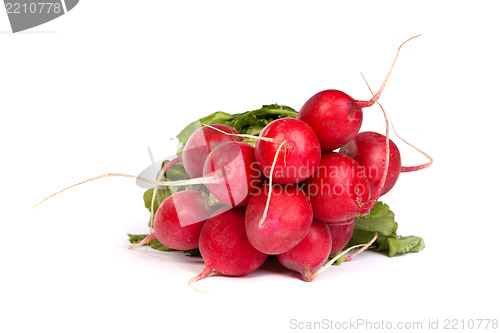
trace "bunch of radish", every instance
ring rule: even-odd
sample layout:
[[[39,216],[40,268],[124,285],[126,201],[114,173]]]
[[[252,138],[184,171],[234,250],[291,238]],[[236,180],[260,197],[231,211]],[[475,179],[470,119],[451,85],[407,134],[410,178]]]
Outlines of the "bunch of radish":
[[[249,274],[261,266],[269,255],[275,255],[284,266],[300,273],[305,281],[311,281],[328,266],[327,261],[330,255],[345,254],[348,250],[342,252],[353,232],[355,218],[369,213],[379,198],[393,188],[401,172],[417,170],[424,167],[402,167],[400,153],[393,141],[386,136],[373,132],[358,133],[362,122],[362,108],[376,103],[394,66],[395,60],[387,77],[379,91],[368,101],[359,101],[338,90],[325,90],[310,98],[294,118],[277,119],[268,124],[257,137],[239,133],[235,128],[221,124],[206,125],[193,132],[187,141],[181,156],[162,167],[159,180],[173,163],[182,162],[193,183],[205,183],[211,193],[224,207],[211,211],[206,197],[200,192],[189,190],[180,191],[167,198],[152,215],[154,231],[136,246],[141,246],[155,238],[165,246],[173,249],[186,250],[198,248],[205,262],[205,269],[190,282],[197,281],[213,273],[231,276],[239,276]],[[364,249],[371,244],[361,244]]]
[[[377,102],[391,73],[403,42],[380,90],[369,101],[359,101],[338,90],[321,91],[307,100],[295,118],[283,118],[272,121],[256,136],[241,134],[233,127],[222,124],[207,124],[193,132],[185,144],[182,155],[163,165],[156,181],[148,181],[155,186],[151,206],[151,233],[134,247],[145,245],[155,239],[168,248],[178,250],[198,249],[205,263],[203,271],[189,282],[202,279],[213,273],[229,276],[240,276],[248,274],[259,268],[269,255],[275,255],[282,265],[301,274],[304,281],[311,281],[336,260],[352,249],[344,250],[354,230],[354,218],[368,214],[380,197],[390,191],[396,183],[401,172],[414,171],[430,166],[402,167],[399,149],[389,137],[388,125],[386,135],[370,132],[359,133],[363,114],[362,108],[371,106]],[[205,184],[210,194],[191,189],[179,190],[164,200],[155,212],[153,206],[159,185],[175,186],[187,184]],[[191,179],[183,181],[161,181],[168,169],[180,161]],[[369,246],[370,242],[356,246],[362,248],[345,260],[350,260]],[[107,174],[89,180],[110,176],[128,176],[119,174]],[[215,210],[209,200],[218,202]]]

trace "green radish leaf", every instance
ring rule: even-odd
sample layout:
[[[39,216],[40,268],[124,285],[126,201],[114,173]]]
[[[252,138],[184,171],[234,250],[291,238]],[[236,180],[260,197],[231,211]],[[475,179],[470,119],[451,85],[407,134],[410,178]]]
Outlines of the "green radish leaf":
[[[169,167],[163,179],[165,181],[169,180],[172,181],[188,179],[190,178],[183,166],[182,162],[179,162]],[[166,160],[162,162],[162,164],[161,168],[158,172],[158,174],[165,164],[169,162],[169,160]]]
[[[334,262],[333,265],[337,266],[341,264],[345,261],[346,257],[347,256],[342,256]],[[334,253],[334,255],[330,255],[328,259],[329,260],[333,259],[335,255]]]
[[[264,105],[261,109],[235,114],[230,114],[220,111],[215,112],[205,117],[199,119],[186,126],[177,136],[178,141],[177,154],[179,156],[181,155],[186,142],[193,132],[200,128],[205,124],[223,124],[231,126],[242,134],[259,135],[263,128],[272,121],[280,118],[291,117],[295,118],[297,114],[295,110],[287,106],[273,104],[271,105]]]
[[[424,240],[422,238],[415,236],[405,236],[407,237],[389,238],[387,239],[389,251],[389,257],[393,257],[402,254],[413,252],[418,252],[424,248],[425,246]]]
[[[177,250],[169,248],[160,243],[157,239],[156,239],[149,241],[149,246],[154,249],[161,251],[170,252],[183,252],[190,256],[196,257],[200,257],[201,256],[198,249],[188,250]],[[129,242],[132,244],[136,244],[143,240],[144,238],[148,236],[149,235],[143,234],[136,235],[132,234],[128,234],[129,238]]]
[[[355,223],[355,228],[359,230],[378,232],[380,236],[381,235],[391,237],[396,236],[396,233],[398,226],[394,219],[394,213],[390,209],[388,205],[381,202],[377,202],[374,207],[371,211],[368,216],[360,217],[356,218]]]
[[[402,237],[397,235],[397,231],[398,225],[394,218],[395,214],[390,209],[388,205],[381,202],[377,202],[373,209],[367,216],[355,218],[355,225],[353,234],[349,242],[345,248],[355,245],[368,243],[374,237],[376,231],[379,236],[370,249],[374,251],[385,252],[389,257],[422,250],[425,246],[423,239],[419,237],[413,236]]]
[[[162,187],[159,187],[155,198],[154,207],[155,214],[160,204],[167,198],[171,195],[171,191],[166,187],[160,186]],[[154,189],[149,189],[144,193],[143,197],[144,203],[146,208],[151,212],[151,206]]]

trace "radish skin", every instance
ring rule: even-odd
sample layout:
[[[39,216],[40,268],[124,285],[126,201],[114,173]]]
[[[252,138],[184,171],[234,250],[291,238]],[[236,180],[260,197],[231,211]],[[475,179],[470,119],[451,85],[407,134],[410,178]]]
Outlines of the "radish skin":
[[[363,170],[356,161],[346,155],[335,152],[323,153],[319,168],[312,177],[304,182],[304,189],[308,195],[314,211],[314,218],[326,222],[337,222],[350,220],[364,213],[370,201],[370,186]]]
[[[167,247],[178,250],[190,250],[198,247],[198,241],[201,230],[205,221],[210,216],[210,209],[201,191],[185,190],[174,193],[162,202],[158,208],[154,220],[154,235],[160,243]]]
[[[318,139],[312,128],[304,122],[293,118],[281,118],[273,121],[266,126],[259,135],[260,138],[274,139],[277,142],[271,142],[262,140],[258,140],[255,147],[255,153],[256,159],[260,168],[266,177],[272,178],[274,182],[281,184],[292,184],[304,181],[311,176],[318,167],[321,157],[321,147]],[[280,146],[285,142],[283,149]]]
[[[364,170],[370,185],[371,194],[376,194],[377,189],[381,183],[386,165],[386,136],[375,132],[363,132],[358,134],[355,138],[340,149],[340,153],[344,154],[354,159]],[[399,150],[392,140],[390,140],[388,171],[387,177],[381,191],[380,196],[384,195],[392,189],[398,180],[401,170],[401,158]]]
[[[189,281],[189,285],[206,277],[213,273],[229,276],[241,276],[249,274],[259,268],[267,258],[267,254],[261,253],[252,246],[247,237],[245,230],[245,207],[236,207],[226,211],[224,207],[213,213],[211,217],[206,221],[201,231],[199,241],[199,250],[205,262],[205,266],[201,273]]]
[[[234,207],[243,206],[247,204],[252,194],[259,189],[263,185],[265,178],[260,169],[258,168],[255,157],[255,149],[251,145],[241,142],[226,142],[216,147],[208,156],[204,164],[204,178],[218,178],[218,182],[206,184],[211,193],[223,204]]]
[[[348,243],[354,231],[355,219],[351,219],[349,220],[340,222],[326,223],[331,233],[332,241],[332,245],[330,251],[330,255],[336,254],[342,250]]]
[[[213,125],[201,127],[191,134],[184,147],[182,154],[182,158],[185,170],[191,178],[198,178],[203,176],[203,164],[206,159],[212,150],[222,143],[227,142],[237,142],[243,140],[238,136],[239,132],[237,130],[230,126],[222,124],[211,124]]]
[[[332,238],[328,226],[323,222],[318,220],[314,220],[308,232],[301,242],[287,252],[276,255],[281,264],[290,269],[299,272],[305,281],[306,280],[327,261],[332,244]]]
[[[327,152],[341,147],[353,139],[360,130],[363,118],[363,113],[362,108],[371,106],[378,101],[395,66],[401,47],[410,40],[419,36],[419,35],[410,38],[399,46],[396,56],[388,73],[382,85],[377,93],[369,101],[362,101],[356,100],[344,92],[337,90],[324,90],[312,96],[303,106],[297,115],[297,119],[301,120],[309,124],[317,135],[320,142],[322,151]]]
[[[297,185],[287,185],[273,184],[271,188],[268,183],[252,196],[247,206],[246,215],[246,233],[251,244],[258,250],[264,253],[271,254],[278,254],[283,253],[291,249],[303,239],[309,230],[313,219],[313,212],[311,204],[305,193]],[[266,217],[262,224],[261,218],[266,207],[268,208]],[[271,193],[271,198],[268,205],[266,205],[269,193]]]

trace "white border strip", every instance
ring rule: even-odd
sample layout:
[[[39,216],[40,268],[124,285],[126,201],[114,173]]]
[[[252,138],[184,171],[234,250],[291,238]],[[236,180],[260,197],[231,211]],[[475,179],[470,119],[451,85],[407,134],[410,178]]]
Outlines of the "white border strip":
[[[62,7],[65,14],[67,13],[67,10],[65,0],[61,0]]]

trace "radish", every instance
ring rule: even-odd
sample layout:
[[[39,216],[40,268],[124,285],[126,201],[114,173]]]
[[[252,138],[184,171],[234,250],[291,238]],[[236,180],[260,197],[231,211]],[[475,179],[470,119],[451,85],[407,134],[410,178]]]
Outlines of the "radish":
[[[213,213],[203,226],[199,239],[199,250],[205,262],[205,267],[199,275],[191,279],[189,284],[202,279],[215,272],[227,276],[242,276],[251,273],[261,266],[267,258],[267,254],[261,253],[252,246],[247,237],[245,230],[245,207],[237,207],[226,211],[222,208]]]
[[[398,135],[392,123],[391,123],[395,134],[404,142],[412,147],[424,155],[429,159],[428,163],[417,166],[401,166],[401,158],[399,150],[394,142],[388,138],[389,134],[389,129],[387,116],[385,111],[381,104],[377,101],[383,113],[386,120],[386,136],[380,134],[375,132],[363,132],[358,134],[355,138],[340,149],[340,152],[356,160],[364,170],[370,184],[371,193],[375,200],[389,191],[393,188],[399,176],[400,172],[408,172],[421,170],[432,165],[433,159],[427,154]],[[369,84],[363,76],[370,91],[373,94]],[[386,166],[386,160],[390,161]]]
[[[210,152],[223,142],[234,141],[241,141],[243,139],[233,134],[240,134],[237,130],[230,126],[222,124],[212,124],[210,127],[204,126],[193,132],[185,144],[182,154],[182,160],[185,169],[191,178],[198,178],[203,176],[203,164]],[[214,129],[215,128],[225,132],[224,134]]]
[[[292,118],[282,118],[273,121],[264,127],[259,136],[227,133],[214,127],[213,129],[229,136],[235,136],[257,140],[255,153],[258,164],[265,176],[278,183],[285,184],[290,184],[297,183],[306,179],[311,175],[318,166],[321,155],[321,149],[318,138],[310,126],[299,120]],[[212,127],[212,125],[205,125],[205,127]]]
[[[287,252],[277,255],[278,260],[286,267],[300,273],[305,281],[311,281],[312,274],[318,270],[328,259],[332,245],[332,238],[328,226],[323,222],[315,219],[312,224],[308,232],[301,242]]]
[[[355,138],[340,149],[340,152],[354,159],[364,170],[370,185],[371,194],[375,192],[381,181],[386,162],[386,136],[375,132],[363,132],[358,134]],[[396,183],[401,171],[401,158],[399,150],[392,140],[390,140],[390,149],[387,178],[381,192],[380,196],[386,194]]]
[[[321,158],[321,152],[319,142],[315,134],[309,126],[303,122],[292,118],[276,119],[270,123],[264,128],[259,137],[241,134],[236,135],[241,137],[252,138],[258,140],[255,149],[255,155],[260,168],[269,178],[269,187],[273,187],[272,186],[276,176],[281,183],[296,183],[309,177],[316,169]],[[262,228],[267,215],[273,191],[269,191],[258,225]],[[258,249],[266,253],[273,254],[274,249],[263,247],[267,250]],[[215,128],[214,129],[223,133],[223,131]],[[279,249],[283,252],[287,250]]]
[[[282,184],[288,184],[297,183],[303,181],[311,176],[318,166],[321,158],[321,147],[318,139],[311,127],[304,122],[293,118],[285,118],[271,121],[262,131],[259,137],[263,138],[274,139],[276,142],[265,140],[258,140],[255,147],[255,151],[256,159],[260,168],[266,177],[270,178],[272,166],[277,154],[278,155],[273,171],[272,178],[274,182]],[[280,143],[286,141],[283,149],[279,149]]]
[[[225,142],[214,148],[205,161],[203,170],[205,178],[213,178],[218,176],[219,181],[216,183],[206,184],[211,193],[222,203],[229,206],[243,206],[247,204],[252,193],[259,189],[263,185],[265,178],[256,163],[254,147],[246,143],[240,142]]]
[[[354,231],[355,219],[351,219],[346,221],[340,222],[326,223],[331,233],[332,242],[330,252],[331,255],[335,254],[341,251],[348,243]]]
[[[364,213],[369,205],[370,197],[370,186],[363,170],[356,161],[346,155],[334,152],[323,153],[320,164],[317,170],[304,184],[304,188],[310,199],[314,213],[314,218],[326,222],[336,222],[349,220]]]
[[[362,108],[372,106],[379,98],[389,78],[396,63],[401,47],[410,40],[419,36],[419,35],[411,38],[400,45],[392,65],[379,91],[369,101],[362,101],[356,100],[342,91],[336,90],[325,90],[318,93],[311,97],[303,106],[297,115],[297,119],[302,120],[312,127],[320,142],[322,151],[331,151],[341,147],[353,139],[359,131],[363,118]]]
[[[165,246],[177,250],[190,250],[198,247],[198,241],[201,230],[205,221],[210,215],[210,209],[204,197],[202,192],[191,190],[185,190],[174,193],[162,202],[158,208],[154,218],[154,232],[137,244],[133,244],[132,248],[141,246],[156,238],[157,240]]]
[[[304,271],[303,277],[306,282],[309,282],[313,280],[318,276],[324,272],[332,265],[343,256],[347,255],[350,251],[356,248],[361,248],[351,255],[347,256],[344,261],[349,261],[353,259],[358,255],[363,252],[368,248],[374,243],[378,236],[377,231],[373,237],[368,243],[355,245],[348,248],[337,254],[332,258],[328,262],[322,266],[320,265],[316,267],[310,271],[306,270],[310,264],[301,264],[308,261],[304,256],[305,252],[300,255],[297,252],[295,258],[290,260],[283,260],[292,267],[293,270]],[[320,257],[321,252],[325,251],[325,247],[321,247],[318,245],[318,251],[313,251],[315,252],[314,257]],[[324,238],[324,232],[322,237],[319,238]],[[315,260],[311,260],[312,263]]]
[[[283,185],[275,184],[271,186],[266,184],[250,198],[246,212],[246,230],[250,243],[258,250],[264,253],[271,254],[278,254],[283,253],[291,249],[301,241],[307,233],[312,223],[313,217],[313,212],[311,204],[307,196],[302,189],[295,185]]]

